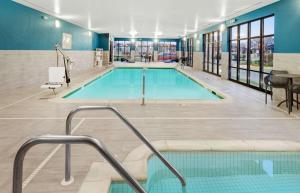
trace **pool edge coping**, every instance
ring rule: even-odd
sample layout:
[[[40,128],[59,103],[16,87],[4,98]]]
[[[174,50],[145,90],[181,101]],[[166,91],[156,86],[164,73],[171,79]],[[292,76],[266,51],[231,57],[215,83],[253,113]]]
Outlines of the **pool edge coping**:
[[[128,67],[117,66],[111,65],[110,67],[92,76],[92,77],[82,81],[81,83],[77,83],[69,88],[65,88],[62,92],[58,94],[53,98],[46,99],[51,102],[59,103],[72,104],[76,103],[77,104],[83,103],[88,104],[100,103],[101,104],[142,104],[142,99],[114,100],[106,99],[100,100],[102,99],[65,99],[64,97],[76,91],[82,87],[112,71],[117,68],[137,68],[136,66]],[[202,100],[194,99],[196,100],[174,99],[146,99],[146,104],[221,104],[228,103],[232,102],[232,97],[229,95],[219,91],[220,90],[202,81],[195,77],[190,73],[179,68],[178,64],[177,66],[172,66],[144,67],[147,68],[160,68],[164,69],[166,68],[170,69],[174,69],[186,76],[198,84],[214,94],[221,98],[218,100]],[[142,66],[138,68],[144,68]]]
[[[275,140],[161,140],[152,142],[155,147],[160,151],[180,152],[185,151],[205,151],[226,152],[231,151],[237,152],[241,151],[260,152],[293,152],[300,151],[300,143],[295,141]],[[78,192],[79,193],[109,193],[110,188],[112,181],[124,181],[118,173],[106,162],[93,162]],[[149,148],[145,145],[140,145],[128,153],[122,163],[127,170],[138,180],[143,181],[147,180],[147,173],[148,160],[153,154]]]

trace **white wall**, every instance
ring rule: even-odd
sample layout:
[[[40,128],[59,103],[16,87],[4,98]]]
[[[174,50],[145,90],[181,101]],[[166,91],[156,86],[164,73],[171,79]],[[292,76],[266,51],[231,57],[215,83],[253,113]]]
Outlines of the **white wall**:
[[[0,76],[0,91],[11,90],[31,86],[38,87],[42,84],[48,81],[48,67],[52,66],[56,66],[56,51],[17,51],[11,50],[9,51],[0,51],[0,63],[1,67]],[[66,53],[75,63],[75,64],[71,73],[73,78],[80,74],[84,72],[89,71],[94,69],[94,59],[95,51],[66,51]],[[108,57],[106,57],[107,53],[104,53],[105,58],[105,62],[107,62]],[[62,67],[62,60],[60,57],[60,64]]]
[[[203,52],[193,52],[193,68],[196,70],[201,70],[202,72],[203,68]]]

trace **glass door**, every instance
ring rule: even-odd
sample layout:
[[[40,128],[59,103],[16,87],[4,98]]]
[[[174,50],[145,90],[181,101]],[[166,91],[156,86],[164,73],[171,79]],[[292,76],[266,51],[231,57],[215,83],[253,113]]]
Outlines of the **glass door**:
[[[176,60],[177,58],[177,43],[175,42],[171,42],[170,46],[170,50],[171,60]]]
[[[274,40],[274,30],[275,16],[269,16],[263,18],[248,22],[235,26],[234,26],[229,29],[230,37],[229,43],[230,49],[230,62],[229,66],[230,75],[230,79],[254,88],[263,89],[265,88],[263,78],[272,70],[273,66]]]
[[[114,41],[114,49],[113,47],[114,53],[114,61],[121,61],[122,58],[129,59],[131,58],[131,42],[129,41]]]
[[[193,38],[189,38],[188,40],[187,38],[187,65],[191,67],[193,67],[193,40],[194,42]]]
[[[148,41],[148,56],[150,61],[154,61],[154,42],[150,41]]]
[[[124,44],[124,58],[128,59],[129,61],[131,58],[131,42],[129,41],[125,41]]]
[[[135,57],[135,61],[140,62],[146,61],[145,60],[145,56],[147,59],[148,62],[150,57],[151,61],[153,61],[154,49],[154,45],[153,41],[138,41],[136,42]]]
[[[221,73],[221,68],[222,44],[222,35],[219,30],[211,33],[204,34],[203,39],[204,39],[204,43],[203,47],[204,53],[203,70],[205,71],[219,76]]]
[[[177,49],[176,51],[177,46],[177,42],[169,41],[167,42],[159,42],[158,53],[158,61],[163,61],[176,60],[177,58]]]
[[[148,42],[147,41],[143,41],[142,44],[142,60],[145,60],[146,56],[147,58],[148,52]]]
[[[165,50],[164,46],[164,42],[159,42],[158,51],[158,61],[163,61],[164,59],[164,50]]]
[[[142,42],[141,41],[137,41],[135,45],[135,61],[137,62],[141,62],[142,60]]]

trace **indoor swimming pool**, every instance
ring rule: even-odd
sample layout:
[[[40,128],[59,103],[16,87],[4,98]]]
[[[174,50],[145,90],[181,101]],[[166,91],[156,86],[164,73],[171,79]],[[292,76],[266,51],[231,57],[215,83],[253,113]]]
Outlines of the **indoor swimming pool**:
[[[211,91],[177,70],[172,68],[146,68],[116,68],[82,87],[63,97],[69,99],[87,99],[124,100],[132,100],[141,99],[143,95],[143,76],[145,77],[145,81],[144,85],[145,89],[145,99],[162,100],[174,100],[178,99],[185,100],[219,100],[223,98],[219,96],[213,91]]]
[[[182,189],[181,184],[175,176],[161,163],[157,157],[153,156],[148,160],[148,180],[142,183],[148,193],[238,193],[300,193],[300,153],[286,152],[165,152],[164,155],[183,175],[187,182],[186,188]],[[110,193],[135,193],[127,184],[119,182],[113,182],[110,188]]]

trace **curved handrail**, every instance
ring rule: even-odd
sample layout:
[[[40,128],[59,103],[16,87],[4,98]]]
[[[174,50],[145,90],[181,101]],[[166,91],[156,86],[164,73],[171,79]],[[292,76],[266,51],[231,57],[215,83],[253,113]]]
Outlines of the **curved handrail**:
[[[46,136],[41,136],[29,139],[28,141],[24,143],[18,151],[15,158],[13,172],[13,193],[22,193],[22,188],[23,168],[23,164],[25,156],[29,150],[34,146],[40,144],[86,144],[91,146],[95,148],[113,167],[126,181],[137,193],[147,193],[137,180],[129,174],[119,161],[116,160],[106,148],[103,143],[98,140],[88,136],[73,136],[51,135],[44,135]]]
[[[168,168],[180,181],[182,185],[183,186],[187,185],[186,184],[185,180],[181,174],[165,159],[161,153],[157,150],[156,149],[144,135],[139,132],[137,128],[130,123],[117,109],[112,107],[106,106],[82,106],[77,108],[70,112],[67,118],[66,125],[66,133],[67,135],[71,135],[71,125],[74,115],[81,111],[98,110],[108,110],[116,114],[120,120],[124,122],[133,132],[140,140],[144,142],[147,146]],[[65,171],[65,181],[68,182],[71,180],[71,149],[70,145],[66,144],[66,150]]]
[[[60,52],[63,57],[70,60],[70,58],[66,55],[62,49],[61,49],[59,44],[56,44],[55,47],[56,50]]]

